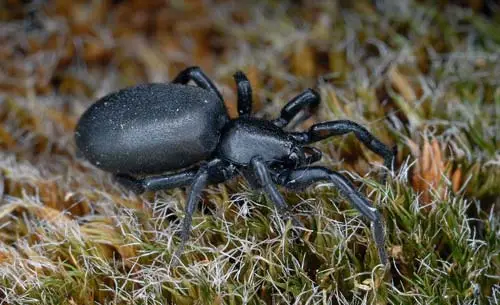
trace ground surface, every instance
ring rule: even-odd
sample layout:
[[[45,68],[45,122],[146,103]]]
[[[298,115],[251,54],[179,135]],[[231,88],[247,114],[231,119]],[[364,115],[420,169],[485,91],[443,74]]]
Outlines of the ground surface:
[[[166,7],[163,1],[32,1],[5,0],[0,5],[0,304],[341,304],[498,304],[500,296],[499,186],[500,182],[500,60],[499,11],[495,1],[439,1],[440,6],[414,1],[355,1],[329,1],[257,2],[252,5],[225,1],[173,1]],[[378,183],[381,160],[349,136],[328,140],[316,145],[326,154],[320,164],[345,172],[384,215],[390,266],[384,270],[378,260],[368,223],[325,183],[299,194],[285,193],[287,200],[308,230],[295,240],[289,226],[276,215],[268,199],[251,190],[242,178],[207,190],[202,207],[195,213],[193,234],[182,258],[183,265],[171,269],[169,263],[179,241],[175,234],[182,216],[186,190],[179,189],[137,196],[120,188],[111,177],[75,156],[73,130],[78,116],[96,99],[115,89],[143,82],[166,82],[187,65],[201,65],[222,91],[231,114],[235,115],[235,90],[231,75],[239,68],[247,73],[253,85],[257,116],[274,118],[286,101],[309,86],[321,92],[322,104],[317,114],[297,128],[304,129],[318,121],[348,118],[364,125],[386,143],[399,146],[398,168],[384,186]]]

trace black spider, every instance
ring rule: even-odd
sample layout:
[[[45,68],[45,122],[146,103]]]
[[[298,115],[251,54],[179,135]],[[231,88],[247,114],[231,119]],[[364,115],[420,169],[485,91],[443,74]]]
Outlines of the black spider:
[[[119,182],[138,193],[191,185],[181,233],[181,243],[177,253],[181,252],[190,234],[193,214],[201,193],[208,184],[220,183],[242,174],[254,188],[262,189],[267,194],[282,216],[290,218],[296,226],[302,226],[296,218],[290,216],[289,207],[278,190],[277,185],[293,190],[301,189],[323,180],[331,182],[347,199],[357,209],[372,222],[374,237],[381,261],[386,264],[387,258],[384,248],[384,231],[380,213],[341,174],[323,167],[309,165],[321,159],[322,153],[314,147],[304,146],[333,136],[343,135],[351,132],[371,150],[384,158],[384,166],[390,170],[395,153],[356,122],[345,120],[332,121],[315,124],[307,132],[287,132],[283,130],[300,111],[317,109],[320,101],[319,94],[309,88],[290,101],[282,110],[279,118],[269,121],[251,117],[252,99],[252,89],[246,76],[240,71],[234,75],[238,90],[238,118],[230,119],[227,114],[221,94],[207,76],[196,66],[183,71],[169,84],[146,84],[124,89],[106,96],[95,103],[83,114],[78,123],[75,134],[77,146],[84,156],[97,167],[115,174]],[[192,80],[197,86],[186,85]]]

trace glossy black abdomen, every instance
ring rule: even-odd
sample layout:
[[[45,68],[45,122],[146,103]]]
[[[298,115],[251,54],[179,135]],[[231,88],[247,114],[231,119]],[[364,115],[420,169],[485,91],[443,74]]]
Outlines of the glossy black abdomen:
[[[144,84],[118,91],[104,97],[91,106],[81,117],[76,128],[75,137],[77,147],[88,160],[101,169],[115,173],[142,174],[153,174],[187,167],[209,158],[216,147],[220,136],[220,131],[229,119],[222,101],[214,94],[198,87],[175,84]]]

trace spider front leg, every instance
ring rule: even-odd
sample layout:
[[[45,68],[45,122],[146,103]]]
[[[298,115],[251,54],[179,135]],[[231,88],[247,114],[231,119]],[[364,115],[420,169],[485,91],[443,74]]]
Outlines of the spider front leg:
[[[208,90],[214,93],[218,96],[221,101],[223,101],[223,96],[214,84],[202,70],[198,66],[194,66],[185,69],[178,74],[171,83],[186,84],[192,80],[200,87],[204,89]]]
[[[345,177],[338,173],[323,167],[306,167],[293,170],[287,170],[279,174],[276,179],[279,183],[287,188],[294,190],[303,189],[319,181],[330,181],[340,192],[359,212],[370,220],[372,224],[372,230],[381,263],[385,265],[388,260],[384,245],[385,241],[384,234],[384,229],[381,215],[376,208],[372,207],[366,198],[354,188],[354,187]]]
[[[292,119],[302,110],[307,107],[310,112],[314,111],[318,108],[320,101],[320,95],[314,90],[309,88],[300,94],[295,97],[286,104],[281,111],[280,116],[272,122],[279,127],[284,127],[289,124]]]
[[[389,170],[393,170],[395,165],[396,145],[392,150],[374,136],[364,127],[354,122],[347,120],[340,120],[336,121],[332,121],[316,124],[311,127],[308,132],[292,133],[291,134],[300,144],[307,144],[315,142],[334,136],[342,135],[353,132],[360,141],[375,153],[384,158],[384,166]],[[382,183],[385,183],[386,179],[386,172],[382,176]]]

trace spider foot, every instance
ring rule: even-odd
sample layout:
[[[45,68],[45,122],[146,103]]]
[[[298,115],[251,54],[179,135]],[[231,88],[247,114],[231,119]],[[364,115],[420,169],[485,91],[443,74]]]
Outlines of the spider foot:
[[[279,211],[279,213],[285,222],[286,221],[290,220],[290,221],[292,225],[291,230],[293,239],[298,239],[302,236],[303,230],[305,227],[303,223],[295,216],[291,214],[292,213],[288,210],[284,211]]]
[[[385,168],[380,175],[380,180],[382,184],[385,184],[390,173],[395,169],[396,165],[396,158],[398,151],[397,145],[392,146],[392,154],[389,155],[385,158],[384,163]]]

